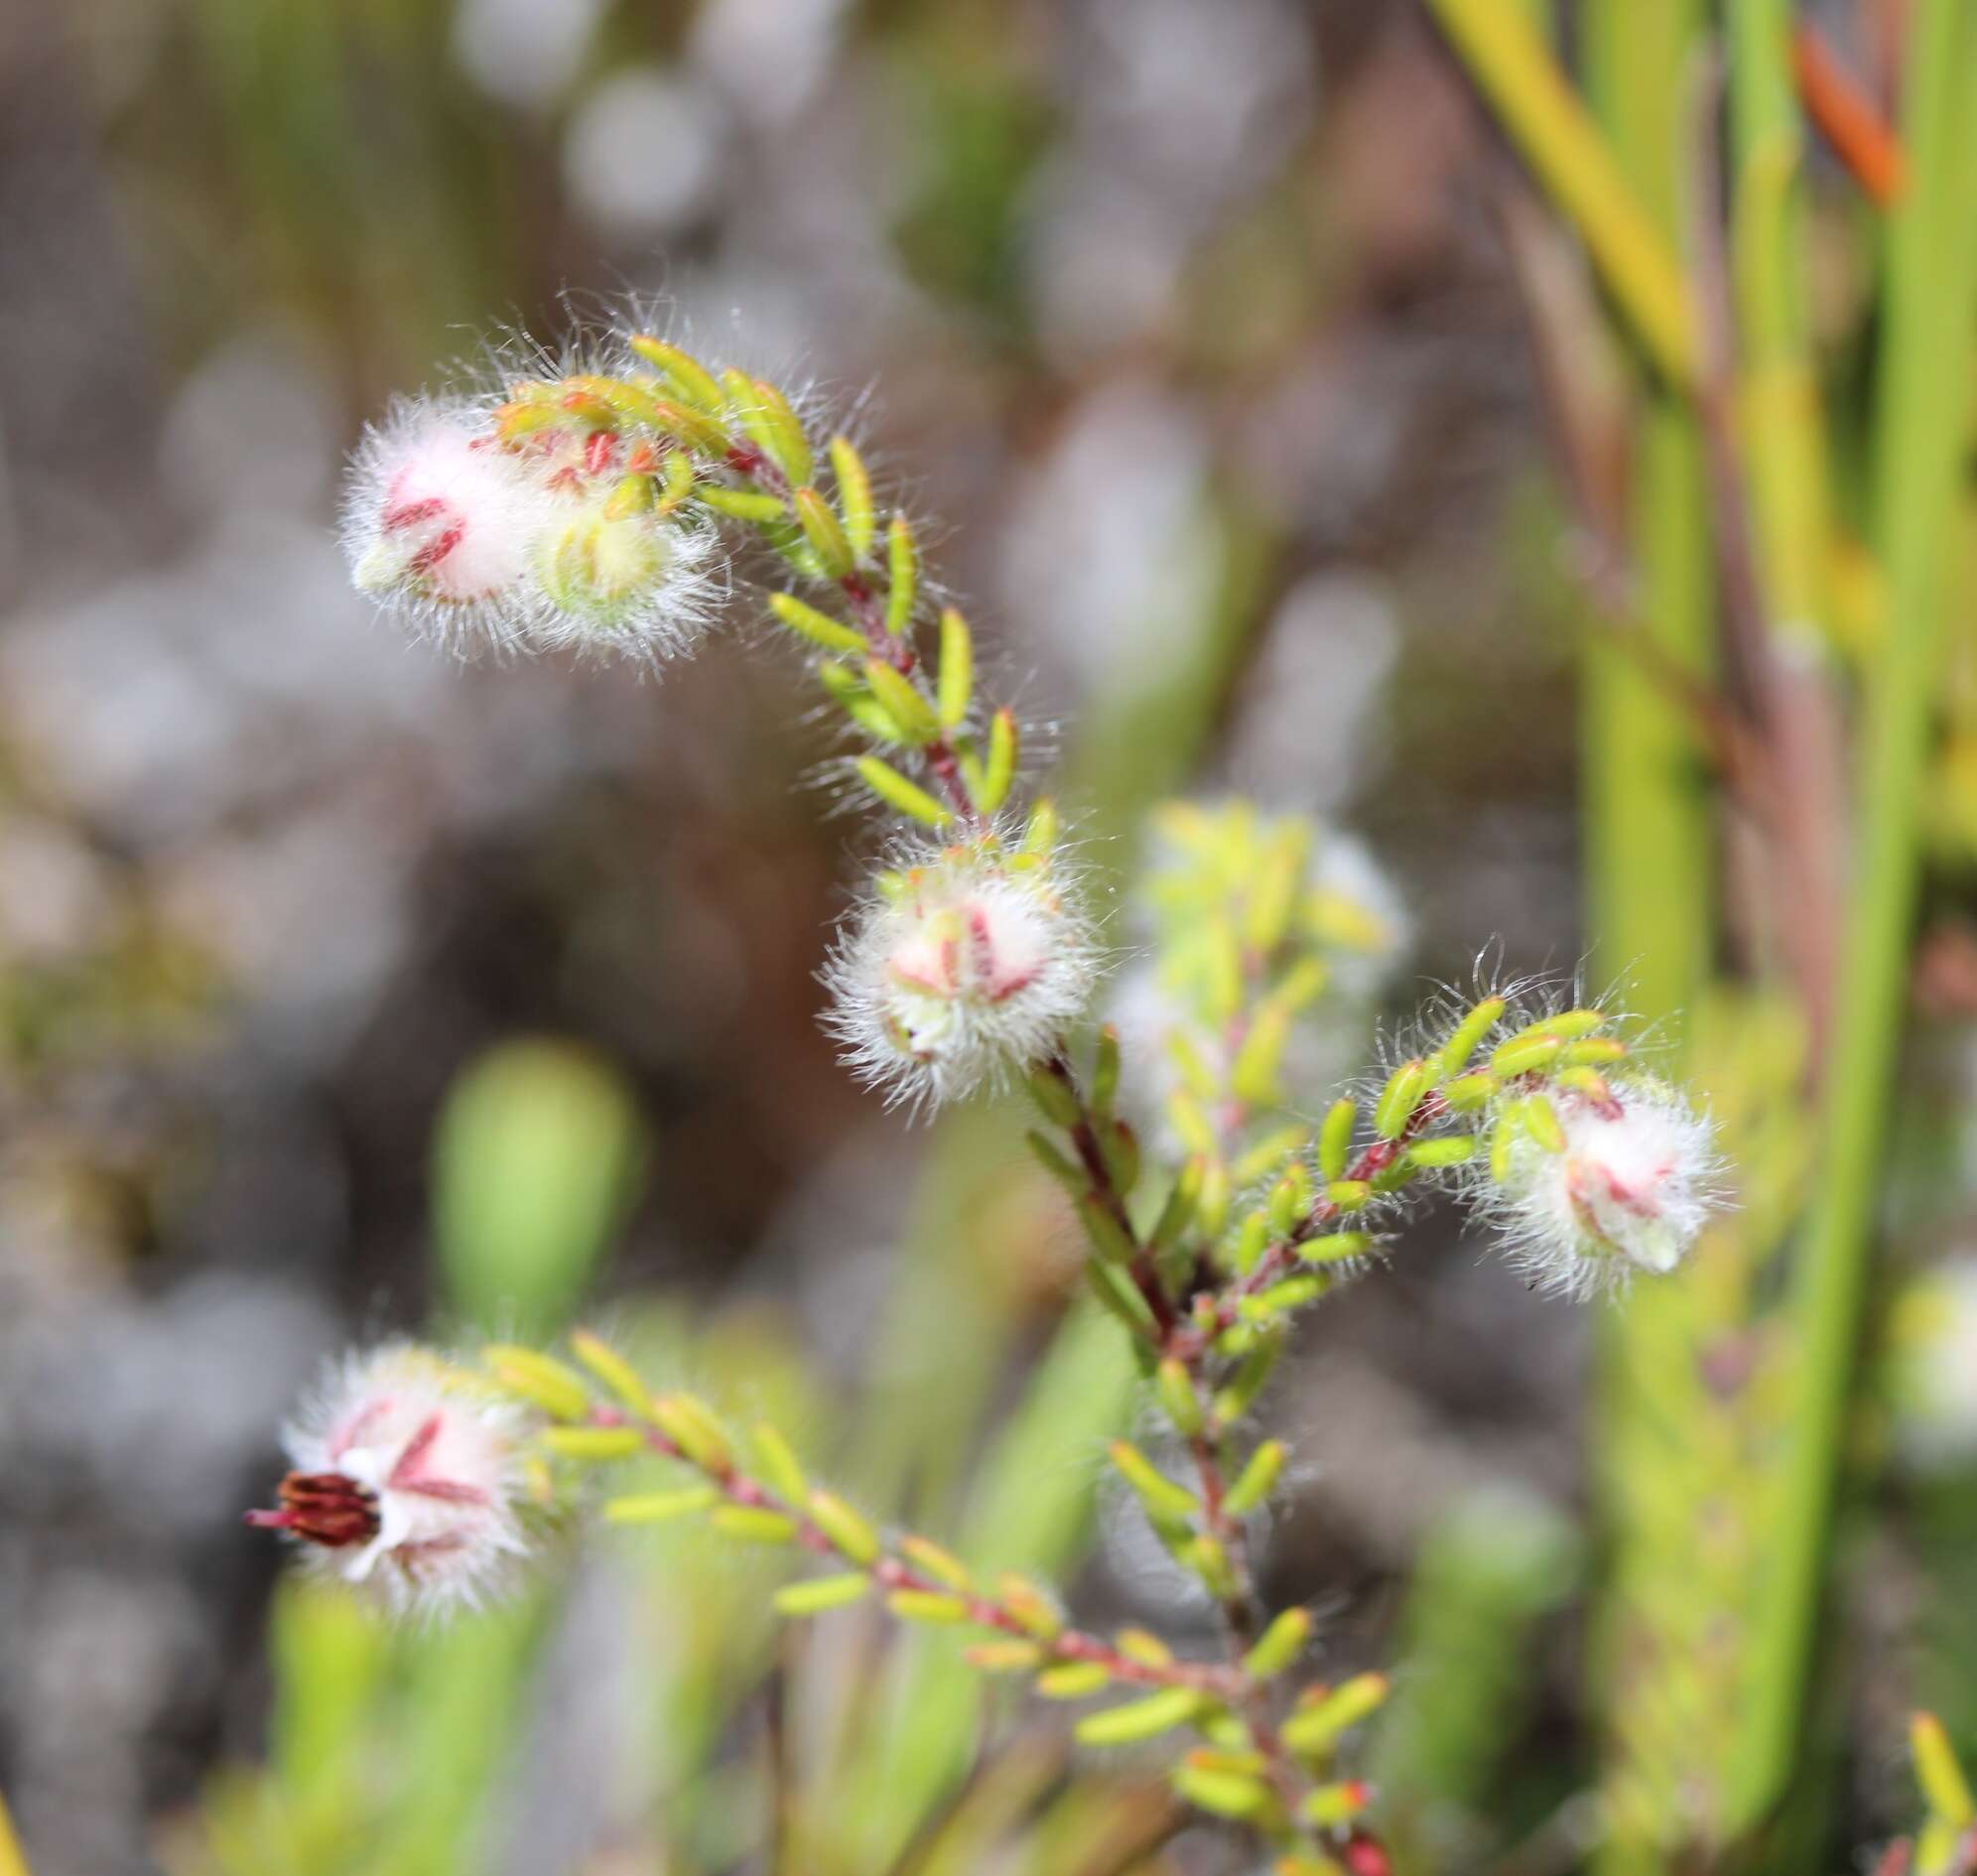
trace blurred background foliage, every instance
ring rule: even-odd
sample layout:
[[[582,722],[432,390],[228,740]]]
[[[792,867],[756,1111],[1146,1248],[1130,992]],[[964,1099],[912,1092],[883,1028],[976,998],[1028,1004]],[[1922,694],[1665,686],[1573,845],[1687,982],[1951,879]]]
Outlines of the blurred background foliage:
[[[949,1648],[842,1615],[786,1635],[765,1619],[762,1565],[650,1535],[574,1552],[527,1603],[437,1634],[397,1636],[293,1583],[234,1518],[276,1468],[275,1425],[332,1349],[389,1330],[549,1332],[581,1312],[722,1403],[762,1404],[866,1504],[1070,1584],[1099,1619],[1172,1622],[1179,1585],[1097,1482],[1102,1442],[1136,1410],[1121,1351],[1073,1301],[1077,1247],[1001,1113],[905,1130],[843,1081],[813,1023],[816,970],[857,832],[802,786],[819,757],[791,671],[725,646],[657,686],[605,671],[458,669],[400,646],[348,593],[332,534],[335,469],[365,416],[502,324],[546,337],[629,291],[700,343],[830,389],[909,486],[1022,706],[1064,730],[1065,799],[1122,873],[1143,807],[1170,788],[1242,789],[1367,835],[1414,915],[1412,980],[1534,970],[1619,972],[1717,1105],[1741,1202],[1685,1275],[1609,1321],[1533,1298],[1431,1216],[1394,1270],[1329,1306],[1267,1406],[1298,1453],[1297,1497],[1262,1548],[1269,1592],[1321,1611],[1325,1675],[1395,1663],[1400,1695],[1371,1757],[1402,1871],[1731,1868],[1752,1852],[1829,1868],[1912,1817],[1902,1746],[1917,1700],[1977,1745],[1977,1219],[1972,1218],[1977,700],[1967,306],[1899,354],[1959,455],[1928,661],[1921,942],[1881,1005],[1920,1011],[1899,1081],[1864,1089],[1893,1119],[1874,1191],[1893,1242],[1864,1304],[1882,1349],[1842,1420],[1859,1476],[1819,1645],[1817,1792],[1780,1797],[1738,1759],[1804,1364],[1780,1294],[1820,1152],[1810,1086],[1826,1049],[1833,874],[1777,875],[1704,778],[1723,751],[1611,629],[1634,623],[1701,671],[1740,601],[1712,535],[1710,432],[1565,134],[1487,55],[1528,35],[1564,59],[1646,225],[1708,281],[1698,202],[1728,201],[1750,391],[1767,618],[1835,694],[1885,666],[1904,603],[1882,554],[1890,331],[1937,302],[1862,169],[1808,132],[1783,31],[1813,25],[1888,115],[1907,41],[1951,0],[1820,0],[1818,5],[1224,0],[15,0],[0,21],[0,1777],[41,1876],[1027,1870],[1055,1876],[1240,1868],[1233,1843],[962,1675]],[[1905,158],[1956,173],[1957,137]]]

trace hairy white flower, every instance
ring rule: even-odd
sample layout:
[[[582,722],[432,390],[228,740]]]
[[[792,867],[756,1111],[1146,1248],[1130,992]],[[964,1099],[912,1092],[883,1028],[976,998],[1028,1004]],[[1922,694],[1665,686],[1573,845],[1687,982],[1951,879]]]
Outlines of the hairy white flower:
[[[345,537],[355,586],[441,639],[462,644],[479,639],[500,648],[613,650],[653,659],[683,651],[703,633],[719,594],[713,529],[664,512],[654,500],[655,449],[573,418],[505,440],[488,414],[470,406],[428,403],[404,407],[368,436],[353,469],[345,503]]]
[[[248,1513],[248,1524],[290,1532],[315,1563],[399,1612],[437,1613],[474,1605],[501,1588],[529,1547],[522,1510],[526,1410],[491,1396],[433,1352],[410,1344],[395,1344],[348,1358],[283,1436],[293,1469],[282,1482],[280,1510]]]
[[[1558,1088],[1547,1090],[1561,1137],[1547,1141],[1541,1129],[1519,1129],[1489,1197],[1513,1261],[1544,1287],[1580,1296],[1625,1282],[1636,1270],[1663,1275],[1675,1269],[1692,1248],[1717,1203],[1717,1165],[1710,1124],[1677,1089],[1650,1077],[1615,1082],[1607,1099]]]
[[[369,432],[352,470],[345,502],[345,541],[356,587],[377,600],[402,605],[438,637],[483,631],[502,643],[514,639],[532,606],[531,551],[551,515],[555,495],[468,410],[433,405],[403,407],[388,424]]]
[[[1084,1006],[1100,972],[1092,928],[1060,872],[1029,855],[1009,855],[993,837],[935,851],[885,877],[884,888],[841,943],[826,973],[834,1006],[826,1020],[843,1045],[844,1057],[867,1083],[888,1085],[894,1100],[933,1102],[964,1096],[1041,1058]]]

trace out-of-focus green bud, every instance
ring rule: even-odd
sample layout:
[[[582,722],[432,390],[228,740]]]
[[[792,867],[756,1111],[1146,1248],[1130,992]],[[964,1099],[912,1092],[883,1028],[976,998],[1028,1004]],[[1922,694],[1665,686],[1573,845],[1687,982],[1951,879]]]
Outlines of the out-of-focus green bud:
[[[1373,1235],[1364,1231],[1342,1231],[1321,1235],[1304,1241],[1297,1246],[1297,1254],[1305,1263],[1318,1264],[1347,1262],[1370,1254],[1374,1245]]]
[[[965,1659],[980,1672],[990,1674],[1027,1673],[1033,1671],[1043,1659],[1042,1651],[1038,1644],[1013,1640],[983,1643],[966,1650]]]
[[[1177,1795],[1200,1809],[1233,1820],[1250,1819],[1269,1808],[1273,1800],[1269,1787],[1260,1777],[1213,1769],[1193,1763],[1192,1758],[1173,1771],[1169,1780]]]
[[[1018,754],[1018,730],[1013,713],[1004,707],[996,712],[989,725],[987,755],[981,785],[975,796],[978,807],[986,814],[991,815],[999,811],[1006,801],[1013,784]]]
[[[954,817],[949,809],[882,759],[874,756],[857,758],[855,767],[868,789],[883,803],[899,813],[936,829],[946,826]]]
[[[1136,1338],[1149,1336],[1156,1330],[1157,1324],[1144,1295],[1117,1262],[1101,1259],[1087,1260],[1084,1269],[1088,1283],[1097,1299]]]
[[[718,1489],[708,1483],[652,1493],[622,1496],[606,1501],[603,1507],[604,1520],[614,1524],[637,1524],[665,1522],[711,1509],[721,1501]]]
[[[1349,1823],[1364,1813],[1372,1800],[1372,1789],[1362,1781],[1346,1781],[1324,1785],[1308,1796],[1303,1804],[1303,1812],[1307,1820],[1322,1827],[1335,1828]]]
[[[884,659],[867,657],[861,670],[866,686],[898,727],[902,739],[917,745],[933,742],[940,736],[940,726],[933,707],[913,682]]]
[[[1260,1507],[1272,1493],[1280,1480],[1288,1457],[1288,1450],[1283,1441],[1272,1439],[1258,1443],[1226,1498],[1226,1507],[1233,1516],[1245,1516]]]
[[[724,1535],[739,1541],[772,1545],[787,1545],[795,1541],[798,1528],[794,1520],[782,1514],[762,1508],[729,1504],[713,1511],[710,1522]]]
[[[1213,1536],[1203,1533],[1174,1548],[1175,1558],[1198,1576],[1210,1594],[1219,1601],[1231,1602],[1241,1593],[1241,1587],[1225,1546]]]
[[[788,504],[782,498],[752,490],[735,489],[715,483],[706,483],[700,489],[697,498],[707,506],[731,518],[757,525],[765,525],[787,520]]]
[[[1466,1014],[1448,1039],[1437,1052],[1444,1076],[1456,1076],[1465,1068],[1477,1048],[1501,1019],[1505,1011],[1506,1002],[1502,997],[1491,997],[1478,1004]]]
[[[1245,1417],[1270,1377],[1283,1344],[1281,1331],[1260,1338],[1250,1350],[1235,1373],[1218,1393],[1215,1404],[1215,1423],[1226,1428]]]
[[[1192,1156],[1181,1166],[1147,1244],[1149,1251],[1158,1257],[1177,1245],[1193,1221],[1202,1186],[1206,1163],[1198,1156]]]
[[[670,379],[678,394],[702,410],[712,412],[720,410],[724,402],[721,386],[714,377],[700,362],[684,349],[653,336],[640,335],[631,336],[627,342],[634,351]]]
[[[1451,1135],[1412,1142],[1407,1149],[1406,1160],[1411,1166],[1425,1170],[1442,1169],[1466,1162],[1474,1155],[1476,1148],[1475,1137],[1464,1135]]]
[[[1133,1242],[1111,1208],[1089,1193],[1078,1201],[1079,1217],[1095,1252],[1102,1260],[1124,1266],[1132,1261],[1135,1251]]]
[[[751,1430],[751,1439],[760,1461],[765,1482],[791,1507],[802,1506],[807,1494],[808,1486],[802,1467],[789,1443],[775,1426],[762,1422]]]
[[[1200,1513],[1200,1503],[1194,1494],[1166,1476],[1135,1446],[1125,1440],[1115,1440],[1110,1447],[1110,1455],[1115,1466],[1141,1501],[1149,1516],[1161,1523],[1184,1523]]]
[[[1034,1067],[1023,1079],[1039,1114],[1054,1127],[1061,1127],[1068,1133],[1084,1122],[1084,1109],[1078,1100],[1078,1092],[1065,1077],[1050,1067]]]
[[[1309,1611],[1300,1607],[1284,1610],[1273,1620],[1246,1657],[1244,1663],[1245,1671],[1254,1678],[1267,1679],[1285,1671],[1295,1663],[1310,1638],[1313,1622]]]
[[[1527,1098],[1522,1107],[1522,1122],[1525,1132],[1547,1151],[1560,1152],[1566,1148],[1566,1138],[1557,1111],[1547,1096],[1539,1094]]]
[[[1161,1362],[1156,1372],[1156,1391],[1163,1408],[1176,1429],[1184,1436],[1191,1437],[1201,1431],[1205,1423],[1205,1413],[1191,1375],[1185,1365],[1176,1359],[1169,1358]]]
[[[862,563],[870,554],[875,536],[875,519],[869,475],[859,453],[848,438],[838,435],[831,440],[829,452],[847,534],[856,559]]]
[[[729,410],[745,431],[794,487],[805,486],[811,479],[813,468],[812,454],[801,425],[784,394],[775,386],[764,380],[751,378],[735,369],[721,374]]]
[[[813,1490],[805,1503],[810,1520],[840,1551],[856,1563],[868,1566],[876,1560],[882,1549],[879,1535],[869,1522],[833,1494],[822,1490]]]
[[[1101,1663],[1073,1662],[1051,1667],[1036,1676],[1036,1691],[1045,1698],[1068,1700],[1083,1698],[1104,1689],[1111,1682],[1111,1674]]]
[[[1342,1097],[1334,1102],[1327,1111],[1319,1132],[1317,1153],[1320,1174],[1329,1184],[1339,1181],[1345,1175],[1357,1118],[1357,1106],[1351,1099]]]
[[[1228,1250],[1228,1262],[1238,1273],[1246,1274],[1254,1269],[1271,1239],[1271,1226],[1267,1212],[1257,1211],[1246,1215],[1238,1226],[1233,1243]]]
[[[592,1461],[623,1460],[637,1455],[645,1449],[645,1437],[634,1427],[555,1426],[545,1430],[541,1436],[544,1445],[559,1456],[573,1460]]]
[[[1060,818],[1054,801],[1046,797],[1037,801],[1033,806],[1022,842],[1023,851],[1046,859],[1056,850],[1061,830]]]
[[[1091,1083],[1090,1104],[1095,1112],[1103,1116],[1111,1114],[1116,1104],[1121,1068],[1121,1058],[1119,1032],[1116,1025],[1108,1022],[1101,1027],[1096,1045]]]
[[[1940,1821],[1953,1832],[1961,1832],[1977,1822],[1977,1805],[1941,1721],[1931,1713],[1917,1712],[1911,1722],[1911,1744],[1917,1781],[1933,1821]]]
[[[972,634],[962,613],[953,606],[942,612],[940,631],[938,694],[940,724],[949,729],[957,727],[966,719],[973,698],[974,666]]]
[[[1501,1082],[1492,1074],[1484,1071],[1459,1076],[1447,1082],[1442,1091],[1444,1101],[1451,1110],[1459,1113],[1476,1111],[1488,1105],[1501,1092]]]
[[[1172,1649],[1156,1635],[1140,1628],[1128,1628],[1120,1631],[1115,1638],[1115,1645],[1125,1658],[1145,1666],[1162,1667],[1170,1665],[1174,1658]]]
[[[963,1624],[970,1620],[970,1606],[964,1598],[944,1593],[902,1589],[891,1592],[886,1603],[894,1614],[902,1619],[925,1624],[948,1626]]]
[[[1274,1106],[1281,1100],[1280,1073],[1291,1029],[1292,1011],[1277,1000],[1266,1000],[1257,1005],[1231,1069],[1231,1086],[1238,1099],[1256,1107]]]
[[[1384,1675],[1366,1673],[1329,1691],[1313,1689],[1280,1728],[1280,1737],[1287,1748],[1303,1757],[1316,1758],[1328,1753],[1342,1734],[1371,1715],[1385,1699],[1390,1687]]]
[[[835,703],[873,740],[883,745],[897,744],[901,739],[897,728],[890,716],[876,701],[854,671],[834,659],[817,660],[815,668],[820,681]]]
[[[676,449],[667,454],[661,475],[661,493],[658,506],[661,513],[670,515],[683,506],[693,493],[696,479],[696,468],[693,460],[685,451]]]
[[[1109,1746],[1138,1743],[1155,1737],[1191,1720],[1202,1704],[1203,1695],[1190,1687],[1167,1688],[1146,1698],[1090,1715],[1080,1721],[1075,1730],[1077,1739],[1088,1746]]]
[[[871,1586],[871,1578],[861,1573],[853,1572],[806,1580],[785,1586],[775,1592],[772,1601],[777,1611],[788,1616],[809,1616],[846,1606],[862,1598]]]
[[[833,580],[845,580],[854,572],[857,558],[844,525],[831,505],[813,486],[802,486],[793,491],[791,503],[800,525],[826,574]]]
[[[590,1397],[580,1377],[560,1363],[535,1350],[513,1344],[493,1344],[482,1350],[482,1360],[503,1389],[535,1404],[557,1419],[568,1420],[582,1419],[590,1413]]]
[[[1608,1019],[1600,1010],[1586,1008],[1576,1008],[1557,1012],[1534,1020],[1520,1028],[1511,1039],[1553,1038],[1568,1041],[1589,1035],[1602,1027]]]
[[[1428,1077],[1425,1062],[1415,1059],[1401,1065],[1389,1077],[1376,1106],[1373,1122],[1374,1129],[1379,1138],[1389,1140],[1396,1139],[1405,1131],[1428,1088]]]
[[[1202,1233],[1210,1239],[1218,1238],[1226,1228],[1233,1199],[1228,1169],[1218,1160],[1208,1157],[1203,1167],[1196,1210],[1196,1221]]]
[[[1025,1140],[1032,1153],[1043,1167],[1076,1203],[1090,1195],[1090,1181],[1084,1171],[1068,1157],[1045,1136],[1033,1129],[1025,1132]]]
[[[1114,1188],[1123,1198],[1129,1196],[1137,1185],[1141,1163],[1141,1156],[1137,1137],[1129,1124],[1121,1120],[1103,1127],[1098,1134],[1098,1143]]]
[[[1365,1209],[1372,1197],[1374,1188],[1370,1181],[1341,1179],[1328,1182],[1325,1193],[1327,1201],[1342,1213],[1353,1213]]]
[[[790,593],[774,593],[769,596],[769,604],[779,621],[793,631],[828,650],[861,656],[865,650],[865,638],[857,629],[834,618]]]
[[[1053,1640],[1063,1629],[1063,1620],[1047,1595],[1026,1578],[1013,1572],[1004,1572],[997,1581],[997,1599],[1006,1611],[1031,1634],[1046,1641]]]
[[[1269,1202],[1268,1222],[1272,1235],[1277,1238],[1286,1237],[1310,1209],[1312,1200],[1311,1177],[1302,1164],[1294,1162],[1272,1189]]]
[[[731,1447],[714,1414],[702,1404],[686,1395],[670,1395],[653,1400],[651,1417],[670,1440],[693,1462],[713,1472],[724,1473],[731,1467]]]
[[[925,1538],[915,1534],[899,1539],[898,1549],[908,1560],[952,1590],[968,1594],[972,1588],[969,1570],[959,1557]]]
[[[1564,1040],[1556,1036],[1539,1034],[1515,1037],[1500,1045],[1491,1056],[1491,1069],[1502,1078],[1508,1080],[1548,1068],[1555,1062],[1565,1046]]]
[[[642,1418],[650,1416],[651,1396],[643,1381],[625,1359],[598,1337],[587,1331],[577,1330],[569,1337],[571,1351],[578,1361],[625,1407]]]

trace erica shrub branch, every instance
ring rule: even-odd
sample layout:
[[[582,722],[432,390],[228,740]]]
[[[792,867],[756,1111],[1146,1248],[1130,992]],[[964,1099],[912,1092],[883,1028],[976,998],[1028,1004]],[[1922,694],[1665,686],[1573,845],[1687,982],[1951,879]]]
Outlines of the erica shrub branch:
[[[1251,1563],[1251,1522],[1280,1486],[1288,1449],[1247,1430],[1296,1315],[1395,1249],[1414,1192],[1444,1186],[1477,1207],[1534,1282],[1582,1296],[1678,1264],[1713,1204],[1710,1130],[1681,1093],[1639,1068],[1612,1015],[1530,994],[1493,993],[1420,1019],[1415,1046],[1328,1101],[1357,1052],[1372,997],[1404,943],[1405,916],[1370,859],[1332,829],[1241,801],[1169,804],[1153,818],[1154,861],[1133,896],[1138,947],[1094,1037],[1085,1020],[1113,962],[1049,800],[1016,801],[1024,737],[1015,714],[981,697],[974,634],[958,607],[931,607],[914,526],[880,500],[858,450],[777,385],[634,332],[587,345],[566,369],[528,368],[492,389],[401,405],[358,453],[344,517],[356,584],[437,639],[518,655],[567,647],[652,664],[686,653],[709,631],[746,554],[768,569],[766,612],[803,653],[851,747],[840,772],[893,828],[891,844],[831,952],[826,1021],[857,1076],[915,1107],[1020,1084],[1042,1117],[1029,1142],[1083,1227],[1089,1286],[1130,1339],[1167,1463],[1125,1438],[1109,1455],[1166,1551],[1223,1611],[1222,1654],[1193,1662],[1141,1630],[1107,1638],[1071,1625],[1046,1590],[1013,1576],[988,1582],[926,1537],[887,1532],[809,1479],[786,1439],[766,1425],[740,1439],[692,1395],[654,1391],[601,1341],[574,1338],[575,1367],[530,1348],[496,1347],[473,1369],[407,1347],[355,1358],[288,1433],[294,1469],[256,1524],[285,1531],[314,1562],[400,1609],[447,1610],[500,1587],[546,1522],[583,1504],[587,1473],[657,1457],[677,1473],[664,1489],[607,1498],[608,1523],[702,1517],[714,1536],[808,1553],[829,1567],[776,1593],[791,1616],[877,1596],[902,1621],[979,1630],[977,1667],[1021,1675],[1040,1696],[1103,1699],[1077,1726],[1086,1744],[1124,1746],[1182,1733],[1171,1783],[1198,1808],[1247,1822],[1279,1847],[1286,1876],[1374,1875],[1385,1862],[1363,1820],[1371,1794],[1335,1766],[1340,1742],[1384,1697],[1381,1676],[1299,1686],[1310,1611],[1263,1609]]]

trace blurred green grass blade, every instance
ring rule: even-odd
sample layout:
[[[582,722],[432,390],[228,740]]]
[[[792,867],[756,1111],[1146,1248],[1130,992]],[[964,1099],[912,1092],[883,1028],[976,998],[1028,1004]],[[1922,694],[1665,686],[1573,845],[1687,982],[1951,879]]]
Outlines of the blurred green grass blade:
[[[1783,1486],[1776,1579],[1763,1613],[1744,1791],[1752,1814],[1768,1809],[1794,1780],[1815,1669],[1837,1495],[1852,1407],[1895,1066],[1908,1004],[1907,979],[1919,867],[1918,835],[1956,488],[1968,437],[1977,282],[1977,13],[1964,0],[1919,0],[1911,21],[1904,124],[1911,185],[1891,212],[1874,462],[1878,542],[1891,591],[1888,633],[1869,677],[1860,764],[1859,839],[1829,1075],[1823,1176],[1795,1272],[1791,1309],[1799,1334],[1802,1383]]]
[[[269,1641],[276,1695],[270,1725],[270,1764],[275,1777],[295,1802],[308,1812],[342,1802],[347,1785],[360,1776],[359,1758],[371,1742],[376,1705],[390,1683],[393,1640],[379,1618],[343,1589],[291,1574],[278,1585],[271,1612]]]
[[[587,1051],[559,1041],[525,1040],[502,1044],[476,1060],[456,1081],[440,1117],[433,1153],[433,1201],[437,1259],[451,1302],[477,1330],[530,1340],[546,1338],[563,1325],[579,1302],[634,1197],[642,1135],[630,1091],[616,1071]]]
[[[1578,1535],[1565,1515],[1528,1492],[1488,1487],[1458,1501],[1440,1516],[1422,1542],[1403,1612],[1392,1701],[1382,1725],[1370,1774],[1378,1790],[1394,1795],[1396,1804],[1382,1825],[1403,1876],[1474,1867],[1492,1848],[1487,1821],[1503,1803],[1499,1785],[1512,1772],[1518,1728],[1533,1695],[1537,1665],[1530,1643],[1536,1621],[1562,1605],[1577,1587],[1582,1563]]]

